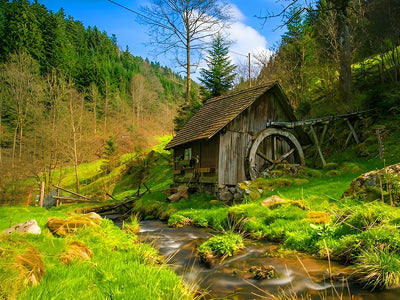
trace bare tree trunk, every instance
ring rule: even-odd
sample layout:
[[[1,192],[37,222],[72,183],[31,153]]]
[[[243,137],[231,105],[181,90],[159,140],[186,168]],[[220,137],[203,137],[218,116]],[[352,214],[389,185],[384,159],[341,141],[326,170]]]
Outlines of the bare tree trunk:
[[[16,127],[15,127],[13,140],[12,157],[12,167],[14,167],[15,159],[16,144],[18,129],[18,123]]]
[[[107,122],[108,106],[108,83],[106,79],[105,84],[105,99],[104,116],[104,136],[108,135],[107,134]]]
[[[73,161],[75,172],[76,186],[76,190],[79,194],[79,176],[78,165],[77,144],[77,129],[75,125],[74,114],[72,100],[72,95],[70,95],[69,100],[70,119],[72,135],[72,149]]]
[[[19,138],[19,160],[21,160],[22,156],[22,147],[23,131],[22,122],[20,123]]]
[[[187,102],[190,102],[191,82],[191,63],[190,46],[191,48],[190,41],[190,32],[191,32],[189,28],[187,28],[186,33],[186,74],[187,72],[186,92]]]
[[[2,102],[0,102],[0,166],[2,166],[2,140],[3,136],[2,133],[3,133],[2,126]]]

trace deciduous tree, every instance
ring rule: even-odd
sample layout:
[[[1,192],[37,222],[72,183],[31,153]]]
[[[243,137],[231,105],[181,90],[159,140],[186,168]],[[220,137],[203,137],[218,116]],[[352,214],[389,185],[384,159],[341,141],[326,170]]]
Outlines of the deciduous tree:
[[[158,47],[158,53],[174,52],[177,63],[181,66],[185,68],[186,80],[186,92],[187,102],[190,98],[191,82],[191,68],[194,64],[192,60],[193,57],[200,57],[210,37],[219,32],[227,25],[231,18],[229,6],[224,2],[216,0],[152,0],[148,6],[142,7],[142,14],[140,18],[143,23],[149,26],[154,45]],[[181,57],[183,52],[184,58]]]

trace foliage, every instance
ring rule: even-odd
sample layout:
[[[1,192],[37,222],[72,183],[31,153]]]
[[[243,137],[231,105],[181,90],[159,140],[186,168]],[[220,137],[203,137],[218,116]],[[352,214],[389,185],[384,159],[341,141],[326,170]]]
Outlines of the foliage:
[[[218,257],[225,258],[234,255],[235,252],[244,248],[243,240],[241,235],[233,232],[227,232],[222,235],[214,236],[199,246],[198,250],[201,256],[205,256],[211,254]]]
[[[152,143],[154,134],[172,131],[172,118],[174,111],[182,102],[183,80],[168,68],[132,55],[128,49],[122,51],[118,48],[116,37],[110,37],[96,27],[84,27],[82,23],[65,14],[63,10],[54,13],[38,2],[20,1],[1,1],[0,10],[0,127],[0,162],[4,168],[9,170],[6,175],[3,171],[0,181],[2,186],[8,184],[1,201],[12,201],[15,195],[21,193],[25,198],[31,187],[16,185],[16,181],[22,177],[33,174],[37,181],[45,181],[47,193],[55,182],[54,174],[62,167],[72,164],[76,165],[95,160],[102,156],[106,137],[113,136],[113,141],[121,154],[131,151],[134,147],[147,146]],[[76,190],[83,178],[77,169],[76,174]],[[107,174],[114,168],[105,164],[104,168]],[[111,163],[119,164],[116,157]]]

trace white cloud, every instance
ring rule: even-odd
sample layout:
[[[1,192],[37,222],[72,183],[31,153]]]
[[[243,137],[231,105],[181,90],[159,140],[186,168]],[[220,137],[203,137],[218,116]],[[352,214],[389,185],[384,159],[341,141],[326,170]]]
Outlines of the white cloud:
[[[267,53],[271,54],[272,53],[268,48],[268,43],[265,37],[252,27],[245,24],[246,18],[236,5],[231,4],[232,9],[232,13],[234,17],[234,21],[230,27],[230,28],[226,30],[226,35],[227,33],[229,39],[233,42],[230,47],[230,53],[232,60],[236,65],[240,65],[247,64],[247,60],[246,56],[251,52],[252,62],[252,66],[254,62],[255,64],[254,57],[258,54],[263,53],[263,54]]]

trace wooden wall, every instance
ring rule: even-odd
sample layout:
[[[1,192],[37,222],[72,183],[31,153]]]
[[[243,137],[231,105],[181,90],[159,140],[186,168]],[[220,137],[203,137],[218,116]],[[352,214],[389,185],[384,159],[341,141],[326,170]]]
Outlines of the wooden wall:
[[[209,140],[202,140],[189,143],[174,148],[174,182],[179,185],[189,182],[194,183],[208,183],[213,184],[217,183],[218,176],[217,175],[218,169],[219,147],[219,134]],[[192,162],[185,161],[184,158],[185,149],[187,149],[191,147],[192,158]]]
[[[277,96],[272,89],[265,95],[259,99],[227,125],[220,133],[220,141],[219,146],[220,150],[219,157],[219,164],[218,183],[233,185],[246,180],[245,169],[245,161],[247,152],[251,144],[253,136],[260,131],[265,129],[267,121],[290,121],[284,110]],[[285,98],[280,101],[286,101]]]

